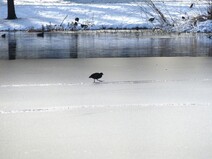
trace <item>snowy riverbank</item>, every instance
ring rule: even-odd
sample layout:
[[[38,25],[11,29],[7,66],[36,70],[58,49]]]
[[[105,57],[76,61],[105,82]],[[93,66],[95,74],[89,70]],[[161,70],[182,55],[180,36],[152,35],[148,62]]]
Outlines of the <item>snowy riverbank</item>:
[[[156,20],[150,22],[149,20],[152,16],[146,14],[145,11],[149,11],[153,16],[155,15],[153,11],[149,10],[147,6],[143,3],[138,2],[122,3],[77,3],[60,0],[47,0],[43,1],[37,0],[33,1],[23,0],[15,1],[16,5],[16,12],[18,19],[14,20],[4,20],[7,16],[7,11],[6,0],[0,1],[0,30],[26,30],[41,29],[41,25],[46,26],[53,28],[62,29],[69,29],[73,27],[71,24],[77,16],[80,20],[80,24],[85,24],[89,26],[85,29],[131,29],[146,28],[144,29],[161,28],[160,23]],[[161,10],[167,17],[170,21],[174,23],[175,27],[164,28],[169,31],[186,32],[212,32],[212,20],[205,21],[196,23],[194,26],[193,22],[193,18],[201,14],[205,14],[206,10],[206,5],[202,3],[197,4],[192,8],[188,7],[191,6],[189,2],[168,2],[164,3],[156,3]],[[79,25],[76,29],[82,29]],[[157,15],[155,18],[157,19]]]

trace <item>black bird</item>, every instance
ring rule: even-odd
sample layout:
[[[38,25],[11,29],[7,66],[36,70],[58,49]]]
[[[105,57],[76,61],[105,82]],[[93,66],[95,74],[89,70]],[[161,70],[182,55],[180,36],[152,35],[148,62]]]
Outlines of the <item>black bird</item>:
[[[75,21],[79,22],[79,18],[77,17],[76,16]]]
[[[6,37],[6,34],[2,34],[1,37],[4,38]]]
[[[94,73],[90,75],[89,78],[93,78],[95,83],[95,80],[97,80],[101,82],[103,81],[99,80],[102,76],[104,74],[102,73]]]
[[[190,6],[191,9],[194,5],[194,4],[193,2]]]
[[[156,19],[154,18],[149,18],[149,21],[152,22]]]
[[[86,29],[88,28],[88,25],[84,24],[81,24],[81,28]]]
[[[210,39],[212,39],[212,34],[210,35],[206,36]]]
[[[44,37],[44,32],[40,32],[42,33],[37,33],[37,36],[40,37]]]

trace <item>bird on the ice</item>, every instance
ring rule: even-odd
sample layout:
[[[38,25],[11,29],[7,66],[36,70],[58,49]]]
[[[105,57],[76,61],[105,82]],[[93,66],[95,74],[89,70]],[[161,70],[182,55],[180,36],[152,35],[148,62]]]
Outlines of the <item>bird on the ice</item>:
[[[6,37],[6,34],[2,34],[1,37],[4,38]]]
[[[95,83],[95,80],[102,82],[103,81],[99,80],[102,76],[103,75],[102,71],[101,73],[94,73],[89,76],[89,78],[95,79],[94,80]]]
[[[37,33],[37,37],[44,37],[44,32],[40,32],[42,33]]]

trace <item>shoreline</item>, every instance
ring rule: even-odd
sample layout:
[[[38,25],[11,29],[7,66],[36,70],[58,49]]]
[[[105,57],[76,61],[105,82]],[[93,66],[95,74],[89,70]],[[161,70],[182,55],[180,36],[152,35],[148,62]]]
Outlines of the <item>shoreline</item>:
[[[211,34],[212,32],[182,32],[172,31],[168,31],[158,28],[156,29],[100,29],[82,30],[58,30],[48,31],[44,31],[44,33],[77,33],[159,33],[159,35],[168,34],[176,34],[180,35],[181,34]],[[22,32],[33,33],[37,33],[42,32],[42,31],[38,29],[36,30],[31,31],[29,30],[0,30],[0,33],[7,33],[12,32],[10,33],[17,32]]]

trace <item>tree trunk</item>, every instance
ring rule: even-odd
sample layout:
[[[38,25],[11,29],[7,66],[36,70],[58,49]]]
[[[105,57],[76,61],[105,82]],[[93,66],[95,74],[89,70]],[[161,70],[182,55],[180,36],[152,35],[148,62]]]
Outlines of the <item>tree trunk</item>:
[[[15,11],[14,0],[7,0],[8,10],[8,15],[7,19],[17,19]]]

